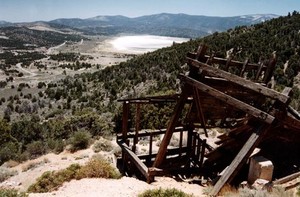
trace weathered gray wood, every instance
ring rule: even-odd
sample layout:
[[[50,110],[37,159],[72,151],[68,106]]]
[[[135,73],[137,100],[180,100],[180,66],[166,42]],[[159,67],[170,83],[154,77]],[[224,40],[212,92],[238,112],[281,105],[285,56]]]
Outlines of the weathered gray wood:
[[[239,171],[242,166],[246,161],[253,151],[254,149],[259,143],[263,137],[272,127],[272,125],[262,125],[253,133],[251,135],[247,141],[234,159],[225,172],[220,178],[214,186],[210,194],[210,195],[215,196],[217,195],[226,183],[230,183],[235,176]]]
[[[275,118],[267,113],[256,108],[243,102],[228,95],[202,83],[189,77],[184,75],[180,75],[181,78],[187,83],[198,88],[200,90],[218,99],[223,101],[228,104],[233,106],[238,109],[239,109],[260,120],[269,124],[273,122]]]
[[[188,95],[187,94],[188,89],[183,89],[182,95],[181,96],[175,107],[173,114],[169,123],[168,126],[167,130],[162,141],[158,151],[158,154],[154,162],[153,167],[159,167],[163,162],[163,161],[165,158],[167,150],[167,147],[169,144],[175,128],[178,122],[179,116],[181,113],[183,109]]]
[[[266,87],[260,85],[252,82],[249,80],[240,77],[230,73],[213,67],[206,64],[190,58],[186,58],[188,59],[188,63],[193,66],[199,68],[207,73],[211,76],[224,78],[225,79],[238,85],[243,87],[254,91],[273,99],[275,99],[285,104],[287,104],[290,100],[289,96],[284,95]]]

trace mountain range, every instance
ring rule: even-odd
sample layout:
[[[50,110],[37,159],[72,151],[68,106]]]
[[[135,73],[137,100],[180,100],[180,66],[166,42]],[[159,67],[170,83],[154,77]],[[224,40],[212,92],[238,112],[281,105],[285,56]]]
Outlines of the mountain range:
[[[132,18],[119,15],[115,16],[98,16],[86,19],[74,18],[61,18],[45,22],[41,21],[38,23],[51,24],[58,24],[64,26],[71,27],[89,34],[94,34],[111,35],[123,33],[134,34],[148,34],[169,36],[188,37],[193,38],[207,35],[217,31],[221,32],[237,26],[246,26],[263,22],[280,16],[272,14],[264,14],[248,15],[228,17],[220,17],[196,15],[162,13],[160,14],[150,15]],[[0,21],[0,26],[7,26],[16,25],[15,23],[11,23],[4,21]],[[27,25],[30,23],[19,23],[17,25]]]

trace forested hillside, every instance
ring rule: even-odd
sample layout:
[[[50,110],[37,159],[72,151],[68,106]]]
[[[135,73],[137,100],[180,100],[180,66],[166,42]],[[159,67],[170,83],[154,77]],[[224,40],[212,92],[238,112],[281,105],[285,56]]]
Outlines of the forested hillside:
[[[173,93],[179,90],[178,74],[187,70],[185,63],[185,57],[188,52],[195,50],[200,43],[208,44],[210,52],[215,52],[217,56],[225,57],[228,50],[232,49],[235,59],[244,60],[247,56],[251,62],[258,62],[260,58],[268,58],[275,50],[278,58],[277,65],[274,75],[277,83],[275,89],[280,90],[285,86],[294,86],[294,99],[293,106],[299,111],[298,101],[300,97],[299,91],[294,80],[300,69],[300,14],[294,10],[293,14],[249,27],[237,27],[222,33],[215,33],[210,36],[180,44],[175,43],[170,47],[165,48],[133,58],[128,61],[115,66],[105,68],[94,73],[86,73],[66,78],[56,83],[47,84],[47,88],[41,92],[41,96],[30,100],[28,105],[33,104],[44,109],[44,113],[40,114],[32,110],[24,112],[19,121],[8,122],[4,119],[0,121],[0,163],[10,159],[22,160],[49,151],[61,151],[76,132],[88,133],[93,136],[97,136],[113,132],[112,118],[117,118],[120,110],[116,100],[121,98]],[[166,124],[167,116],[162,117],[146,118],[142,120],[145,127],[156,127],[160,124]],[[147,113],[171,112],[166,108],[153,106]],[[14,110],[18,104],[18,99],[11,98],[9,102],[10,110]],[[55,107],[50,104],[42,104],[42,97],[59,104]]]

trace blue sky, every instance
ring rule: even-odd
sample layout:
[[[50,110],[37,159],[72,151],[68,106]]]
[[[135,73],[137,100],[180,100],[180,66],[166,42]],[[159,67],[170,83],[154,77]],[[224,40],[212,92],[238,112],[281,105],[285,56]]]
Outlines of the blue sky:
[[[41,20],[45,20],[46,21],[59,18],[87,18],[99,15],[122,15],[132,17],[161,13],[183,13],[195,15],[220,16],[232,16],[252,14],[270,14],[287,15],[287,13],[295,10],[299,11],[300,7],[300,0],[0,0],[0,21],[3,20],[11,22],[27,22]]]

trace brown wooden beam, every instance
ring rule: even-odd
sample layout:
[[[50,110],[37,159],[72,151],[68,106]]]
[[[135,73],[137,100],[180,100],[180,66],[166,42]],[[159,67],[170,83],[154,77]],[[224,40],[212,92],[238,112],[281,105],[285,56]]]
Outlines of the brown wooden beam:
[[[238,76],[222,70],[216,68],[208,65],[206,64],[190,58],[186,58],[188,59],[188,63],[193,66],[204,71],[211,76],[224,78],[225,79],[238,85],[251,90],[256,91],[254,92],[260,93],[270,98],[275,99],[285,104],[289,103],[290,99],[291,98],[278,92],[268,88],[255,83],[250,81],[250,80],[245,79]]]
[[[206,123],[204,115],[201,104],[199,93],[198,89],[195,87],[193,87],[194,97],[195,95],[194,101],[196,105],[197,111],[198,113],[197,114],[200,120],[205,133],[205,136],[208,137],[208,135],[206,127]]]
[[[130,113],[129,108],[129,103],[127,102],[123,102],[123,108],[122,123],[122,137],[125,142],[127,138],[128,127],[128,125],[129,111]]]
[[[180,98],[175,107],[173,114],[169,123],[168,126],[167,130],[162,141],[158,151],[158,154],[154,162],[153,167],[159,167],[163,162],[163,161],[165,158],[167,150],[167,147],[169,144],[175,128],[178,122],[179,117],[183,109],[188,96],[187,93],[187,88],[184,88]]]
[[[134,163],[134,164],[144,177],[148,179],[148,168],[138,157],[134,152],[132,152],[126,143],[122,141],[118,142],[119,145],[128,157],[130,160],[130,161]]]
[[[230,183],[235,176],[239,171],[240,169],[244,164],[255,148],[259,143],[263,137],[272,127],[272,125],[263,125],[259,127],[258,127],[256,131],[253,133],[251,135],[240,151],[226,170],[225,172],[220,178],[214,186],[210,194],[210,195],[215,196],[217,195],[226,183]]]
[[[234,98],[207,85],[200,82],[189,77],[184,75],[180,75],[180,76],[184,82],[189,84],[210,95],[236,108],[241,110],[258,119],[269,124],[273,122],[275,118],[267,113],[256,108],[239,100]]]

